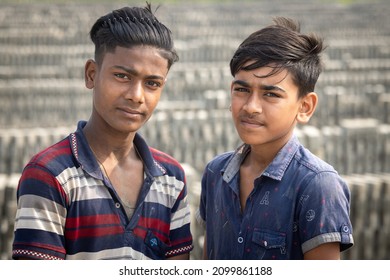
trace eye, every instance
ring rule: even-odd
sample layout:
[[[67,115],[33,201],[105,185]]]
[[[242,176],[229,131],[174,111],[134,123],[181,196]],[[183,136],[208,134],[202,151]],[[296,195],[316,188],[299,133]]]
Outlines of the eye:
[[[161,87],[162,85],[160,82],[151,80],[149,81],[147,81],[146,84],[147,85],[150,87],[157,88]]]
[[[121,73],[114,73],[114,76],[120,79],[130,79],[128,76],[128,75]]]
[[[281,96],[277,94],[272,92],[266,92],[265,91],[264,96],[269,97],[278,98]]]
[[[233,90],[234,92],[243,93],[248,93],[249,91],[249,89],[244,87],[234,87]]]

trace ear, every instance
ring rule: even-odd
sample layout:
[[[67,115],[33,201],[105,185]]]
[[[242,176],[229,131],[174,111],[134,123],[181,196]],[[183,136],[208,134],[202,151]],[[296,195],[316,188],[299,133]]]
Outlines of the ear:
[[[304,124],[308,122],[313,114],[316,108],[318,100],[318,95],[314,92],[310,92],[310,93],[303,97],[300,101],[301,104],[298,113],[296,117],[298,123]]]
[[[94,87],[95,76],[97,72],[97,65],[95,61],[91,59],[90,59],[86,62],[85,67],[85,86],[89,89],[93,89]]]

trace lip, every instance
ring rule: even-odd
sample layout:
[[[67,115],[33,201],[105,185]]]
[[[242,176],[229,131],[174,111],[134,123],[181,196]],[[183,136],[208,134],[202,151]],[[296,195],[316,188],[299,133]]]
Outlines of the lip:
[[[240,121],[241,124],[245,126],[252,127],[259,127],[264,126],[264,123],[258,120],[250,118],[241,118]]]
[[[144,115],[143,113],[137,110],[132,109],[127,107],[118,107],[117,109],[122,112],[129,116],[133,116],[132,117],[136,116],[140,116]]]

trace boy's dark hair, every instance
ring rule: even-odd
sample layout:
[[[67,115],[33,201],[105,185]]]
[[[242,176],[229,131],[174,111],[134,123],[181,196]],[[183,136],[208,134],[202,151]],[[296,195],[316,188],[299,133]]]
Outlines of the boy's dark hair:
[[[90,32],[90,37],[95,46],[95,60],[100,64],[106,52],[113,52],[117,46],[121,47],[130,48],[135,46],[144,45],[152,46],[157,48],[161,51],[161,55],[168,60],[168,70],[174,62],[178,61],[178,56],[174,47],[173,39],[171,35],[171,31],[155,17],[151,9],[150,3],[147,3],[146,7],[125,7],[113,11],[104,16],[100,17],[93,25]]]
[[[267,77],[285,69],[290,73],[299,90],[298,97],[303,97],[308,93],[314,91],[315,85],[322,70],[322,63],[320,54],[324,48],[322,39],[313,34],[304,34],[300,33],[300,24],[291,19],[282,17],[278,17],[273,20],[274,24],[257,31],[253,33],[241,43],[230,62],[230,69],[233,76],[240,70],[251,70],[262,67],[267,66],[273,67],[273,69]]]

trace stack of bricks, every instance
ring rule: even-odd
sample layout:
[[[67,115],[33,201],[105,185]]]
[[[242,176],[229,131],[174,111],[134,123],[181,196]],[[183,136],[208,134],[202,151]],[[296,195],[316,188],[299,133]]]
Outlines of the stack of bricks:
[[[211,4],[164,4],[160,19],[172,29],[180,59],[171,69],[165,89],[155,113],[141,132],[149,144],[174,156],[185,165],[190,175],[191,206],[194,214],[199,200],[199,181],[205,164],[218,154],[235,148],[240,142],[234,128],[229,110],[231,74],[228,67],[231,56],[242,40],[253,31],[270,23],[275,15],[290,16],[301,21],[303,29],[324,35],[328,47],[324,54],[325,69],[319,80],[316,90],[319,95],[319,106],[309,125],[297,127],[296,133],[303,144],[317,155],[333,165],[351,186],[352,200],[351,214],[355,228],[356,245],[343,256],[347,259],[390,259],[389,237],[390,141],[390,37],[386,26],[390,26],[390,17],[386,14],[387,0],[366,4],[334,5],[320,1],[300,4],[296,1],[287,1],[281,5],[263,2]],[[16,208],[16,187],[22,169],[33,154],[64,137],[76,128],[76,121],[89,118],[91,107],[91,94],[84,86],[83,68],[86,59],[93,57],[93,48],[88,37],[89,28],[97,17],[119,7],[114,4],[96,4],[92,10],[81,5],[10,5],[0,4],[0,62],[0,108],[0,258],[9,259],[13,224]],[[201,244],[201,230],[193,223],[194,237],[197,245]],[[194,252],[194,258],[199,258],[201,253],[198,247]]]

